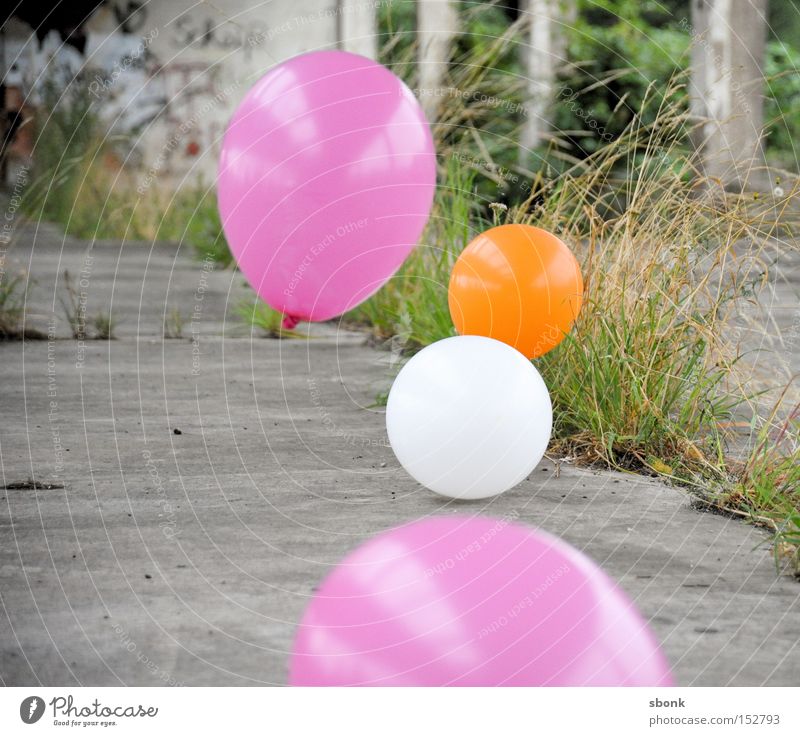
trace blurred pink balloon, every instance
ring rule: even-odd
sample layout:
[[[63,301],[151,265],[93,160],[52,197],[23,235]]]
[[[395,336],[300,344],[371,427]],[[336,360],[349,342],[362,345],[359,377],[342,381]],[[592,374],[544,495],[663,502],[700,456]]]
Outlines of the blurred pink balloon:
[[[503,520],[484,517],[449,516],[414,522],[381,534],[361,545],[332,571],[311,601],[297,632],[290,665],[290,684],[300,686],[398,685],[403,686],[580,686],[672,686],[669,667],[648,627],[626,595],[586,556],[553,536]]]
[[[232,118],[224,138],[217,183],[219,207],[226,237],[241,270],[262,299],[286,315],[290,325],[299,320],[326,320],[351,309],[374,293],[399,267],[416,244],[429,215],[435,188],[436,164],[432,136],[423,112],[409,88],[388,69],[366,58],[341,51],[324,51],[300,55],[271,69],[246,95]]]

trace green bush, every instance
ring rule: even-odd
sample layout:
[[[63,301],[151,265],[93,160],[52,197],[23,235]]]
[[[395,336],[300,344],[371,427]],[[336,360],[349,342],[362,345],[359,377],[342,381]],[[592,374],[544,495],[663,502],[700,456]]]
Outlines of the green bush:
[[[800,137],[800,51],[784,43],[772,41],[768,43],[765,64],[765,73],[767,77],[767,91],[765,103],[765,122],[768,127],[766,145],[768,158],[787,168],[796,169],[800,152],[795,143]]]
[[[646,125],[653,121],[657,108],[643,103],[649,94],[665,94],[671,80],[688,62],[689,34],[680,26],[681,16],[663,5],[652,2],[639,3],[626,0],[579,0],[577,16],[567,31],[567,60],[559,75],[559,85],[553,109],[554,130],[562,140],[563,151],[577,158],[584,158],[621,134],[640,111],[647,110],[650,118],[640,121]]]

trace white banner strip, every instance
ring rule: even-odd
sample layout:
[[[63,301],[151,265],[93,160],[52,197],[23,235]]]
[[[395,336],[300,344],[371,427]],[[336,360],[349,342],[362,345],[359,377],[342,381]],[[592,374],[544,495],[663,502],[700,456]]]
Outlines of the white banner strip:
[[[536,689],[501,688],[401,689],[277,688],[245,689],[223,688],[7,688],[0,691],[0,734],[31,734],[78,729],[84,732],[169,734],[223,732],[232,736],[244,734],[328,734],[348,736],[423,736],[442,733],[470,736],[573,733],[641,736],[647,733],[800,734],[798,690],[787,688],[754,688],[588,689],[566,688]]]

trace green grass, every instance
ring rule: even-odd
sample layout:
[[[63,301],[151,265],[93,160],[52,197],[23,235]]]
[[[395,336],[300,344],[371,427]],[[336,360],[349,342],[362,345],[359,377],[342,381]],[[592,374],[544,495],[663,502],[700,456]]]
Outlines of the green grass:
[[[64,288],[59,298],[65,318],[69,326],[73,338],[79,340],[93,339],[102,340],[110,340],[115,339],[115,332],[118,322],[110,310],[98,312],[91,316],[87,313],[87,295],[79,289],[77,284],[70,272],[66,269],[63,273]]]
[[[147,181],[142,172],[125,164],[130,142],[127,138],[109,137],[90,104],[91,98],[82,87],[80,77],[65,87],[50,83],[44,83],[42,107],[47,113],[38,116],[34,153],[35,173],[22,199],[22,210],[32,219],[59,223],[67,234],[88,240],[105,239],[139,240],[148,242],[169,241],[185,244],[201,258],[211,256],[219,265],[230,266],[234,261],[224,239],[214,190],[200,181],[176,190],[157,178]]]
[[[780,419],[782,402],[778,402],[770,416],[761,422],[762,426],[756,434],[752,449],[743,465],[739,468],[731,488],[722,488],[718,496],[711,498],[711,503],[721,509],[736,509],[740,514],[773,531],[775,535],[773,548],[777,566],[785,559],[797,574],[800,568],[800,405],[795,406],[788,416]]]
[[[115,330],[117,326],[117,321],[113,316],[110,311],[106,312],[100,312],[95,315],[92,321],[94,332],[94,338],[100,340],[110,340],[115,339]]]
[[[163,335],[165,339],[183,339],[183,329],[186,321],[183,312],[177,307],[173,307],[165,313],[163,325]]]
[[[210,257],[222,267],[232,266],[234,261],[223,235],[214,192],[200,182],[173,192],[156,183],[142,193],[136,191],[137,179],[120,167],[112,153],[108,153],[109,142],[94,142],[88,151],[71,161],[67,172],[56,166],[52,173],[41,176],[29,187],[23,205],[27,215],[33,219],[55,221],[62,225],[67,234],[88,240],[107,239],[150,242],[167,241],[185,245],[200,259]],[[46,186],[50,176],[60,176],[58,188]]]
[[[86,304],[70,272],[66,269],[63,273],[64,290],[59,298],[65,318],[69,326],[73,338],[79,340],[87,339],[88,335],[87,324]]]
[[[27,275],[23,273],[11,275],[6,272],[3,267],[0,271],[0,339],[17,339],[23,336],[24,311],[28,282]]]
[[[304,335],[293,330],[287,330],[283,328],[282,323],[284,315],[273,309],[267,304],[255,298],[243,299],[236,307],[236,314],[243,323],[256,330],[266,337],[280,339],[305,339]]]
[[[420,244],[397,274],[369,300],[345,316],[345,321],[369,327],[378,338],[400,337],[409,350],[455,334],[447,304],[447,294],[449,275],[456,258],[472,237],[477,234],[480,221],[474,194],[475,173],[463,167],[452,156],[446,163],[446,177],[444,183],[438,187],[436,199],[428,226]]]

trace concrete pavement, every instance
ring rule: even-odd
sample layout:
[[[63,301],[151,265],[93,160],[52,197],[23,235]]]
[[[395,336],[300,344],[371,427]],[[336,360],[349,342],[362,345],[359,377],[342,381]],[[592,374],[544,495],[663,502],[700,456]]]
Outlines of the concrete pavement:
[[[86,286],[88,314],[111,305],[120,318],[117,341],[70,340],[54,289],[65,266],[77,276],[85,265],[86,245],[47,230],[41,235],[28,230],[11,256],[30,270],[37,282],[30,295],[31,324],[51,339],[0,343],[3,420],[0,430],[0,485],[18,487],[0,491],[0,681],[6,685],[208,685],[283,684],[294,627],[321,577],[365,537],[409,519],[452,512],[510,515],[559,535],[601,564],[634,599],[661,640],[681,685],[797,685],[800,681],[800,584],[777,575],[763,533],[738,521],[694,510],[685,494],[654,480],[608,472],[598,473],[546,460],[520,486],[490,502],[452,502],[421,489],[398,465],[387,442],[382,409],[372,406],[376,393],[389,385],[393,373],[385,354],[364,345],[361,336],[318,325],[311,340],[278,341],[251,337],[248,329],[226,318],[236,300],[247,294],[238,275],[209,268],[172,246],[97,244]],[[191,315],[200,303],[199,317],[186,321],[183,339],[163,339],[164,304],[179,306]]]

